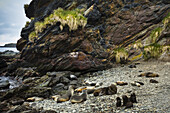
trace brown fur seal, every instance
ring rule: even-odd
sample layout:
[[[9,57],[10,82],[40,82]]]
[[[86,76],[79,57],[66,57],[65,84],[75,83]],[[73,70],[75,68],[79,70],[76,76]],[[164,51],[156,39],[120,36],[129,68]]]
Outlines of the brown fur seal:
[[[128,85],[128,83],[126,82],[121,81],[117,81],[116,84],[121,86]]]
[[[57,102],[63,102],[68,101],[73,94],[74,92],[73,86],[69,86],[69,88],[66,94],[63,95],[57,99]]]
[[[112,95],[117,93],[117,89],[116,85],[113,84],[111,85],[110,86],[97,89],[93,92],[93,95],[96,96],[108,95]]]
[[[83,90],[81,95],[74,95],[70,98],[70,102],[73,103],[80,103],[86,100],[87,98],[87,91],[85,90]]]
[[[117,97],[116,100],[116,107],[121,107],[121,101],[120,97]]]
[[[135,92],[134,94],[133,92],[130,97],[130,101],[133,103],[137,103],[136,96]]]
[[[122,96],[123,102],[123,106],[125,106],[125,109],[133,107],[133,104],[130,100],[126,95],[124,95]]]
[[[87,94],[91,94],[92,93],[96,90],[95,87],[96,86],[82,86],[84,87],[80,87],[74,90],[77,92],[82,92],[83,90],[87,90]]]
[[[149,77],[159,77],[159,75],[151,72],[145,72],[147,73],[143,73],[137,76],[140,77],[144,77],[142,76]]]

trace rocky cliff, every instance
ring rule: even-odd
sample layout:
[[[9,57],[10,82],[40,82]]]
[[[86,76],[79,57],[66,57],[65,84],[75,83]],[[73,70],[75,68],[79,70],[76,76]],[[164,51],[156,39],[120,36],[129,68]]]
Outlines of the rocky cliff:
[[[21,31],[21,39],[18,40],[17,44],[17,48],[21,53],[21,59],[37,67],[38,71],[42,72],[67,70],[72,71],[90,71],[99,70],[110,67],[114,63],[124,63],[142,58],[146,60],[153,58],[168,60],[164,57],[169,57],[170,31],[170,2],[166,0],[32,0],[30,4],[25,6],[25,11],[26,15],[30,20]]]

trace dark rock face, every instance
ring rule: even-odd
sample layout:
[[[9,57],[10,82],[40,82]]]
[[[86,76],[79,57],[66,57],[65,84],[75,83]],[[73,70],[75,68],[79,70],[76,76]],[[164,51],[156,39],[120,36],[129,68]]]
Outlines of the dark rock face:
[[[96,0],[91,1],[83,0],[72,1],[68,0],[33,0],[25,10],[26,14],[28,18],[34,17],[34,21],[33,19],[28,26],[22,29],[21,36],[22,37],[17,43],[17,48],[21,53],[21,59],[32,64],[37,67],[38,71],[42,73],[46,73],[48,71],[61,71],[65,70],[74,71],[88,71],[101,70],[109,67],[113,62],[114,64],[116,58],[112,57],[113,53],[113,50],[119,47],[127,47],[128,49],[129,57],[136,56],[143,52],[143,48],[137,49],[132,47],[134,42],[141,41],[144,48],[145,44],[147,38],[148,40],[153,29],[163,25],[162,21],[170,10],[170,4],[164,0],[153,0],[155,1],[142,0],[138,1],[138,0],[129,1],[119,0],[115,1],[109,0],[102,1]],[[83,29],[79,28],[74,31],[69,32],[66,25],[61,32],[58,24],[52,26],[46,29],[39,35],[38,39],[32,42],[28,40],[28,35],[34,30],[34,26],[35,22],[39,21],[43,21],[45,17],[52,13],[54,9],[60,7],[64,9],[71,10],[77,8],[81,9],[83,5],[85,9],[84,13],[88,20],[87,26]],[[167,34],[170,34],[166,27],[162,32],[166,30],[166,35],[159,35],[157,41],[157,42],[164,38],[168,44]]]
[[[0,69],[6,67],[7,67],[7,62],[6,64],[5,60],[0,58]]]

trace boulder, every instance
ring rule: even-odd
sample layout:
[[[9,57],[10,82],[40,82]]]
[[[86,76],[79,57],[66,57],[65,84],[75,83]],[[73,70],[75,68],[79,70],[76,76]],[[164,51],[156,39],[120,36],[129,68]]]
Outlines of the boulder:
[[[7,67],[7,62],[6,64],[5,60],[0,58],[0,69],[6,67]]]
[[[0,80],[0,89],[8,89],[10,85],[9,81],[7,80]]]

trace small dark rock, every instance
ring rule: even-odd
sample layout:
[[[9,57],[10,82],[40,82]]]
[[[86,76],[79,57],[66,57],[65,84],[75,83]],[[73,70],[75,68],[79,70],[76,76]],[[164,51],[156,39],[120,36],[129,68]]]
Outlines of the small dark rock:
[[[39,113],[58,113],[56,111],[50,110],[44,110]]]
[[[79,82],[76,80],[74,80],[70,82],[70,85],[75,85]]]
[[[12,101],[11,99],[10,104],[15,105],[20,105],[24,103],[24,99],[18,98],[13,100]]]
[[[3,81],[2,79],[0,82],[0,89],[8,89],[10,85],[9,81],[7,80]]]
[[[71,81],[69,79],[65,77],[61,77],[60,80],[61,83],[67,84]]]
[[[157,80],[151,79],[150,78],[150,83],[159,83]]]
[[[56,85],[55,88],[58,89],[62,89],[66,86],[62,83],[60,83]]]
[[[130,65],[127,67],[132,68],[136,68],[136,65]]]
[[[6,64],[5,60],[0,58],[0,69],[6,67],[7,67],[7,62]]]

